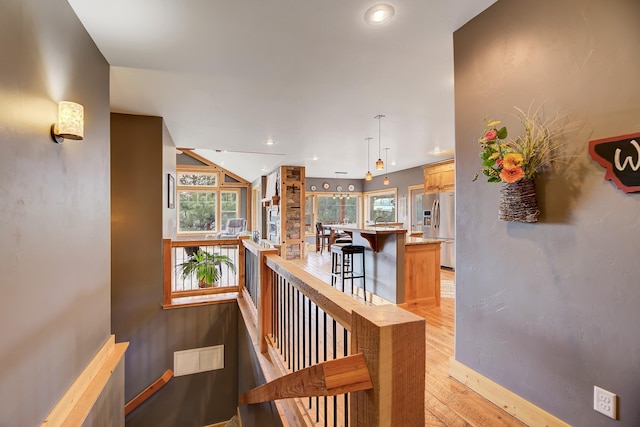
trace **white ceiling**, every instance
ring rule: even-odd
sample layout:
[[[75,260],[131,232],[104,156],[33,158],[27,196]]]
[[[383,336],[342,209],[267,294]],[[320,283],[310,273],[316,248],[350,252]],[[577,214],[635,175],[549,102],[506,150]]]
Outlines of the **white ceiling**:
[[[111,111],[162,116],[177,147],[196,148],[198,153],[250,181],[281,164],[305,165],[307,177],[336,177],[335,171],[346,171],[349,178],[363,178],[378,157],[378,149],[388,147],[388,172],[404,169],[453,156],[454,133],[452,33],[496,0],[388,0],[397,10],[391,23],[375,26],[365,24],[363,14],[375,1],[347,0],[68,0],[111,66]],[[365,137],[371,137],[369,166]],[[387,115],[379,122],[373,117],[379,114]],[[272,147],[264,143],[269,139],[276,141]],[[437,147],[445,153],[433,155]],[[272,153],[266,155],[233,152]]]

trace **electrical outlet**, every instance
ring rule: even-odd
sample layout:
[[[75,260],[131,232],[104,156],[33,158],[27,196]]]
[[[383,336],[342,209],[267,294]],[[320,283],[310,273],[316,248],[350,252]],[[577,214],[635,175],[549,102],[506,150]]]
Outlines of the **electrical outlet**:
[[[594,386],[594,410],[595,410],[613,419],[617,419],[617,396],[613,393],[601,388],[597,386]]]

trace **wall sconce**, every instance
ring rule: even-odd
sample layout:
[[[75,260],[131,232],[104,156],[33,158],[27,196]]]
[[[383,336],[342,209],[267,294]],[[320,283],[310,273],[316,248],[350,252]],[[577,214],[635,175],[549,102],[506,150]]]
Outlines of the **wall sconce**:
[[[78,140],[82,140],[84,136],[84,109],[82,105],[73,102],[65,101],[61,101],[58,105],[58,122],[51,125],[51,135],[55,143],[62,143],[65,139]]]

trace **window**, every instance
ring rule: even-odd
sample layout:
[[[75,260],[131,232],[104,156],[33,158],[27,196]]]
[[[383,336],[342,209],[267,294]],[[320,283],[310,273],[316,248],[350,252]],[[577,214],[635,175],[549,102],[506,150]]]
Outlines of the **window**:
[[[191,232],[216,231],[216,208],[217,192],[196,190],[192,191],[179,190],[178,193],[178,232]]]
[[[178,172],[178,186],[199,187],[218,187],[218,173],[200,173]]]
[[[226,223],[227,219],[238,218],[239,216],[239,205],[238,201],[239,197],[239,193],[236,191],[220,191],[220,215],[221,221],[220,226],[223,227]]]
[[[356,196],[344,197],[325,195],[317,195],[317,221],[324,223],[335,223],[339,222],[358,223],[358,202],[359,198]]]
[[[319,194],[309,194],[306,196],[305,213],[305,231],[308,235],[315,234],[315,223],[320,222],[328,224],[332,223],[345,222],[356,224],[360,224],[361,220],[360,212],[361,198],[359,195],[350,194],[349,197],[344,196],[340,199],[339,195],[334,196],[330,194]]]
[[[315,221],[313,220],[314,216],[315,196],[313,195],[307,195],[305,201],[305,234],[315,234]]]
[[[240,193],[237,189],[229,190],[218,190],[219,176],[217,172],[201,172],[179,171],[177,188],[178,206],[177,214],[178,218],[178,233],[211,233],[219,231],[226,223],[227,219],[240,217]]]
[[[380,218],[388,222],[396,222],[396,191],[394,188],[393,192],[386,191],[366,193],[366,220],[370,222],[375,222],[376,218]]]

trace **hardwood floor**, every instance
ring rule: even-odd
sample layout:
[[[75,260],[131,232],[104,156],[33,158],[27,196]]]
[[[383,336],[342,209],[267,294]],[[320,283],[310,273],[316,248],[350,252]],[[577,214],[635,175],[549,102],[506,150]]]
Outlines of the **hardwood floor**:
[[[425,403],[426,413],[426,426],[450,426],[463,427],[468,426],[489,427],[508,426],[526,426],[524,424],[448,375],[449,358],[454,356],[455,299],[442,297],[440,307],[413,307],[409,310],[426,319],[426,342],[427,346],[426,365]],[[330,254],[310,252],[307,259],[298,261],[303,268],[325,282],[330,283]],[[455,272],[443,269],[441,273],[441,280],[455,280]]]

